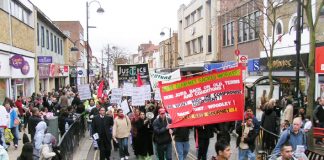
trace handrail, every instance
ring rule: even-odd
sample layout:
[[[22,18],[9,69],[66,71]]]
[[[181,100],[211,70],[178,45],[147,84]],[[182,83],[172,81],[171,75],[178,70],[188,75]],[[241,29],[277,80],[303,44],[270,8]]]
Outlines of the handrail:
[[[79,145],[81,138],[84,137],[85,133],[85,127],[86,129],[85,122],[85,117],[83,113],[82,115],[80,115],[64,134],[60,140],[58,144],[62,160],[68,160],[73,159],[73,154]]]

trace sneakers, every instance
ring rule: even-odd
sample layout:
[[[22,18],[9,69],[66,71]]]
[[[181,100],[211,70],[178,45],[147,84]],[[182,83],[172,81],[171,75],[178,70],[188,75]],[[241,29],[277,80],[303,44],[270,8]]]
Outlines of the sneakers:
[[[125,159],[128,160],[128,156],[125,156]]]
[[[14,146],[16,150],[18,147],[18,145],[16,144]]]

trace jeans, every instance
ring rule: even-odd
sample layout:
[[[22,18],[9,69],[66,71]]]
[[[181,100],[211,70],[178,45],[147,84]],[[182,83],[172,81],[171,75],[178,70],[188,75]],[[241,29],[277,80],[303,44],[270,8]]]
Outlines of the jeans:
[[[11,131],[14,137],[13,141],[14,143],[14,145],[18,145],[18,137],[19,131],[18,133],[16,128],[18,127],[14,127],[9,129],[11,130]]]
[[[126,156],[129,156],[128,147],[128,137],[124,137],[126,138],[117,138],[119,146],[119,152],[120,158],[122,158]]]
[[[172,160],[172,147],[171,143],[166,143],[168,144],[156,144],[158,157],[159,160]]]
[[[185,160],[189,151],[189,146],[190,148],[189,141],[182,142],[178,142],[176,141],[175,143],[177,152],[178,154],[178,160]]]
[[[0,136],[2,144],[0,144],[1,145],[2,145],[6,150],[7,146],[5,142],[4,132],[4,128],[0,128]]]
[[[247,156],[249,159],[250,160],[256,160],[256,157],[254,153],[249,149],[239,149],[239,160],[244,160]]]

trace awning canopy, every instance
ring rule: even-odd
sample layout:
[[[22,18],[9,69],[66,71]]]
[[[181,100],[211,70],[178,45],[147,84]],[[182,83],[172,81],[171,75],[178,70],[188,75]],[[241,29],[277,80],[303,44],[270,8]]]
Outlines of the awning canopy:
[[[269,82],[269,77],[267,76],[248,76],[247,78],[243,80],[244,83],[246,87],[250,87],[249,88],[255,85],[255,84],[259,84],[261,82],[262,82],[261,84],[263,84]],[[280,81],[277,78],[273,77],[272,76],[274,84],[276,84]]]

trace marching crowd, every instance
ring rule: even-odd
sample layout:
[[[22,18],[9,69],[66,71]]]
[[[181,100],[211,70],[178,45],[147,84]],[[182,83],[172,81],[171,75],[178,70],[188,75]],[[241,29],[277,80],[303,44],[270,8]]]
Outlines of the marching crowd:
[[[118,151],[121,160],[129,159],[128,145],[131,145],[137,159],[144,160],[154,159],[163,160],[172,160],[172,151],[176,151],[176,155],[179,160],[186,159],[190,149],[189,134],[194,133],[198,160],[206,160],[210,139],[216,135],[217,140],[216,144],[212,144],[215,148],[215,155],[212,160],[226,160],[231,158],[231,136],[233,132],[237,135],[238,159],[242,160],[246,158],[256,160],[256,139],[262,131],[262,144],[261,148],[279,160],[289,160],[295,158],[302,160],[306,159],[304,152],[307,148],[306,137],[313,124],[309,116],[305,116],[305,108],[301,107],[294,115],[294,108],[291,100],[286,95],[281,101],[261,99],[261,109],[263,113],[261,119],[257,119],[251,107],[246,105],[243,121],[222,123],[200,126],[169,128],[172,120],[159,101],[152,99],[146,102],[146,106],[132,106],[131,100],[126,98],[129,104],[130,112],[126,113],[118,105],[110,103],[108,91],[100,98],[96,96],[96,85],[94,82],[91,86],[94,97],[85,102],[81,100],[76,88],[69,86],[41,94],[34,94],[30,98],[18,97],[13,101],[7,97],[0,108],[0,158],[6,155],[6,149],[11,146],[16,148],[20,145],[24,145],[21,154],[18,159],[22,160],[41,159],[60,159],[60,154],[56,146],[58,141],[52,134],[48,133],[46,120],[58,115],[58,128],[62,137],[68,126],[72,124],[77,116],[83,113],[87,114],[87,121],[90,137],[93,141],[94,148],[100,150],[100,160],[110,159],[111,151]],[[319,99],[314,112],[314,125],[324,128],[324,97]],[[317,139],[316,144],[323,144],[322,139]],[[18,139],[23,139],[23,144],[18,144]],[[23,137],[19,137],[19,132],[24,132]]]

